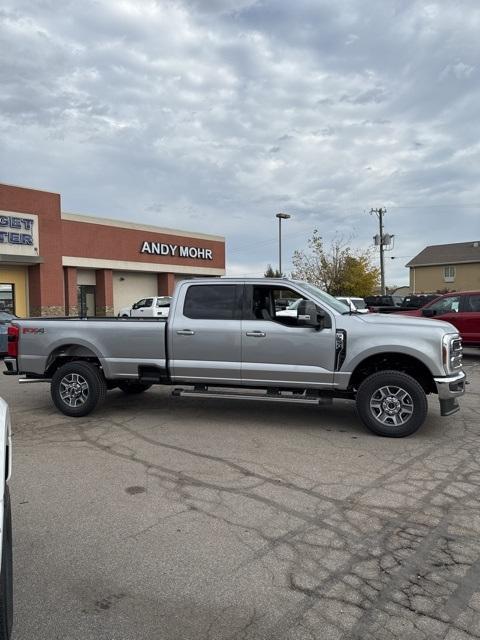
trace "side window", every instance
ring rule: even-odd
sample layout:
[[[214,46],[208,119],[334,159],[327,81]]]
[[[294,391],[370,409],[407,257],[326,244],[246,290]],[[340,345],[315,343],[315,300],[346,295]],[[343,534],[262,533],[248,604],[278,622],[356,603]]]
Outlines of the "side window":
[[[145,301],[144,307],[152,307],[153,299],[151,298],[147,299]]]
[[[480,294],[474,294],[476,295],[471,295],[467,297],[465,308],[466,313],[467,312],[480,312]]]
[[[188,288],[185,299],[183,311],[184,316],[194,319],[207,319],[230,320],[237,318],[237,306],[236,285],[193,285]]]
[[[435,310],[437,315],[453,312],[458,312],[460,304],[460,296],[448,296],[450,297],[442,298],[428,308]]]
[[[275,321],[288,325],[297,326],[297,309],[299,302],[303,299],[298,293],[286,288],[266,286],[254,286],[250,306],[246,314],[246,319],[257,320]]]
[[[142,299],[134,304],[133,307],[135,309],[143,308],[145,305],[145,299]]]

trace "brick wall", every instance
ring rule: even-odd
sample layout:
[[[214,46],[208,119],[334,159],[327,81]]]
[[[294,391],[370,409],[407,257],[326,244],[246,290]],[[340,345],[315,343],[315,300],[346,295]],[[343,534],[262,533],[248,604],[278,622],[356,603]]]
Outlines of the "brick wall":
[[[34,265],[29,267],[29,287],[30,315],[56,315],[64,313],[64,281],[62,265],[61,226],[61,214],[60,195],[53,193],[0,184],[0,210],[24,213],[38,214],[39,236],[39,254],[45,261],[41,264]]]

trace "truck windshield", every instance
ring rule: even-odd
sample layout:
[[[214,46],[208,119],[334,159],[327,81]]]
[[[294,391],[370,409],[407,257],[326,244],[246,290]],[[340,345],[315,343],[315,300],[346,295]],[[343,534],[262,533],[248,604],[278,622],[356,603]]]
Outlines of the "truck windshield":
[[[343,313],[346,311],[346,304],[338,300],[334,297],[320,289],[315,286],[305,282],[298,282],[299,285],[308,292],[310,293],[320,301],[324,302],[325,304],[339,313]],[[347,309],[349,309],[348,305]]]

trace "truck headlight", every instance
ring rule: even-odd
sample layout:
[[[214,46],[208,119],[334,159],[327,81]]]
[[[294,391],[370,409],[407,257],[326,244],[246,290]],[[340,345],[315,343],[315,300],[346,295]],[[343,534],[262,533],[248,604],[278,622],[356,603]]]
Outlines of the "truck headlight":
[[[448,334],[442,337],[442,354],[443,364],[446,374],[450,375],[462,369],[462,359],[463,353],[462,340],[458,334]]]

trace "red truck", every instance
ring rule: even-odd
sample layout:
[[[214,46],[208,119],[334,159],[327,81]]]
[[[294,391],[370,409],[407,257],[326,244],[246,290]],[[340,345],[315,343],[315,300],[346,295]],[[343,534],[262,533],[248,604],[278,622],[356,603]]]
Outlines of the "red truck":
[[[403,315],[416,316],[423,316],[449,322],[457,328],[463,340],[464,345],[480,347],[480,291],[467,291],[465,292],[456,292],[445,294],[428,303],[422,308],[409,311],[404,311],[398,312]]]

